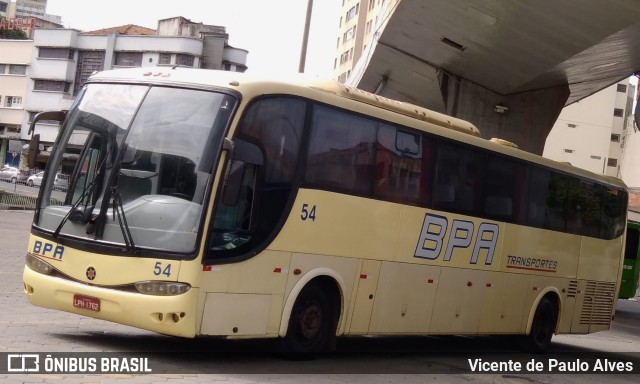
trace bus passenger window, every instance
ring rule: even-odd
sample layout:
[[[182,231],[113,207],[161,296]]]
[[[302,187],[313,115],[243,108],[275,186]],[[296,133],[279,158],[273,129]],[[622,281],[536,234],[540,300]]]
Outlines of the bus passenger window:
[[[606,191],[603,195],[602,223],[600,237],[606,239],[612,239],[621,236],[624,232],[626,225],[627,196],[627,192],[625,191],[609,187],[605,187]]]
[[[434,208],[448,211],[472,214],[480,214],[481,200],[485,157],[482,153],[445,143],[440,143],[436,168],[433,202]]]
[[[423,136],[402,131],[390,125],[380,124],[378,128],[378,135],[376,149],[374,194],[378,197],[390,201],[411,204],[418,204],[425,201],[426,195],[426,177],[423,173]]]
[[[374,153],[373,149],[376,141],[376,122],[326,107],[315,106],[314,111],[310,143],[305,180],[310,183],[322,187],[366,195],[371,194],[372,184],[372,176],[374,165]]]
[[[521,204],[524,193],[526,176],[526,168],[523,163],[516,162],[511,159],[495,156],[490,156],[487,165],[486,176],[484,182],[485,193],[484,210],[484,216],[505,221],[521,221]]]
[[[527,218],[525,224],[531,226],[541,228],[547,228],[547,224],[549,217],[547,202],[549,191],[549,184],[551,175],[549,171],[541,169],[537,167],[531,167],[528,196]]]

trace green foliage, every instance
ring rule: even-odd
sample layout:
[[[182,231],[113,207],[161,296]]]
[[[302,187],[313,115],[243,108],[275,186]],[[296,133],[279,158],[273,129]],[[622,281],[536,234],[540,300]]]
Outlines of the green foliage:
[[[26,33],[22,30],[18,29],[0,29],[0,39],[26,40],[28,39],[28,37]]]

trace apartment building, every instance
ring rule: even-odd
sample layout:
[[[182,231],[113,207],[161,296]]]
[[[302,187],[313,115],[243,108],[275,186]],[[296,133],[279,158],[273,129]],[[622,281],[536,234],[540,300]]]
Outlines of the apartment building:
[[[246,70],[247,51],[227,45],[228,37],[224,27],[203,25],[181,17],[159,20],[157,30],[132,25],[128,25],[88,32],[71,29],[35,29],[33,47],[29,61],[31,62],[24,104],[25,112],[19,137],[26,143],[30,140],[28,128],[33,118],[38,112],[52,110],[68,110],[87,79],[95,71],[132,67],[183,66],[202,68],[232,70],[242,72]],[[37,159],[43,165],[47,160],[48,151],[55,140],[59,127],[57,123],[38,122],[36,130],[45,149]]]
[[[373,49],[372,41],[376,39],[396,5],[401,0],[342,0],[342,6],[339,18],[339,31],[336,46],[336,55],[334,61],[334,78],[340,82],[345,83],[360,58],[368,52],[368,48]]]
[[[29,80],[28,76],[33,46],[33,40],[16,40],[0,39],[0,84],[0,165],[9,164],[17,166],[21,160],[19,156],[22,144],[20,140],[20,128],[23,121],[24,111],[24,104]]]
[[[543,156],[558,161],[568,162],[577,167],[598,173],[616,177],[620,177],[622,159],[628,134],[634,130],[628,126],[629,116],[632,112],[633,100],[635,93],[635,86],[625,79],[602,90],[591,96],[564,108],[558,118],[547,138]]]

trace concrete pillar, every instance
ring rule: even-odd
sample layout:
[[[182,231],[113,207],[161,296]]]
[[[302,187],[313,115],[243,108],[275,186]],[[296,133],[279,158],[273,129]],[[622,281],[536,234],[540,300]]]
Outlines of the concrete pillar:
[[[467,80],[450,74],[440,73],[438,79],[447,114],[469,121],[478,127],[483,138],[490,139],[495,137],[515,143],[520,149],[537,154],[542,155],[547,137],[564,106],[570,94],[568,85],[508,95],[502,95]]]

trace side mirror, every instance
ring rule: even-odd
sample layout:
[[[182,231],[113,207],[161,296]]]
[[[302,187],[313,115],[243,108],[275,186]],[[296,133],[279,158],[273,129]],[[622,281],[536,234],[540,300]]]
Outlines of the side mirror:
[[[29,135],[33,134],[35,130],[35,127],[38,121],[45,120],[52,120],[56,121],[63,122],[67,115],[67,111],[48,111],[46,112],[41,112],[35,115],[35,116],[31,122],[28,132]]]
[[[30,168],[35,168],[36,166],[37,156],[39,152],[40,135],[38,134],[33,134],[30,141],[28,151],[27,161],[29,169]]]

